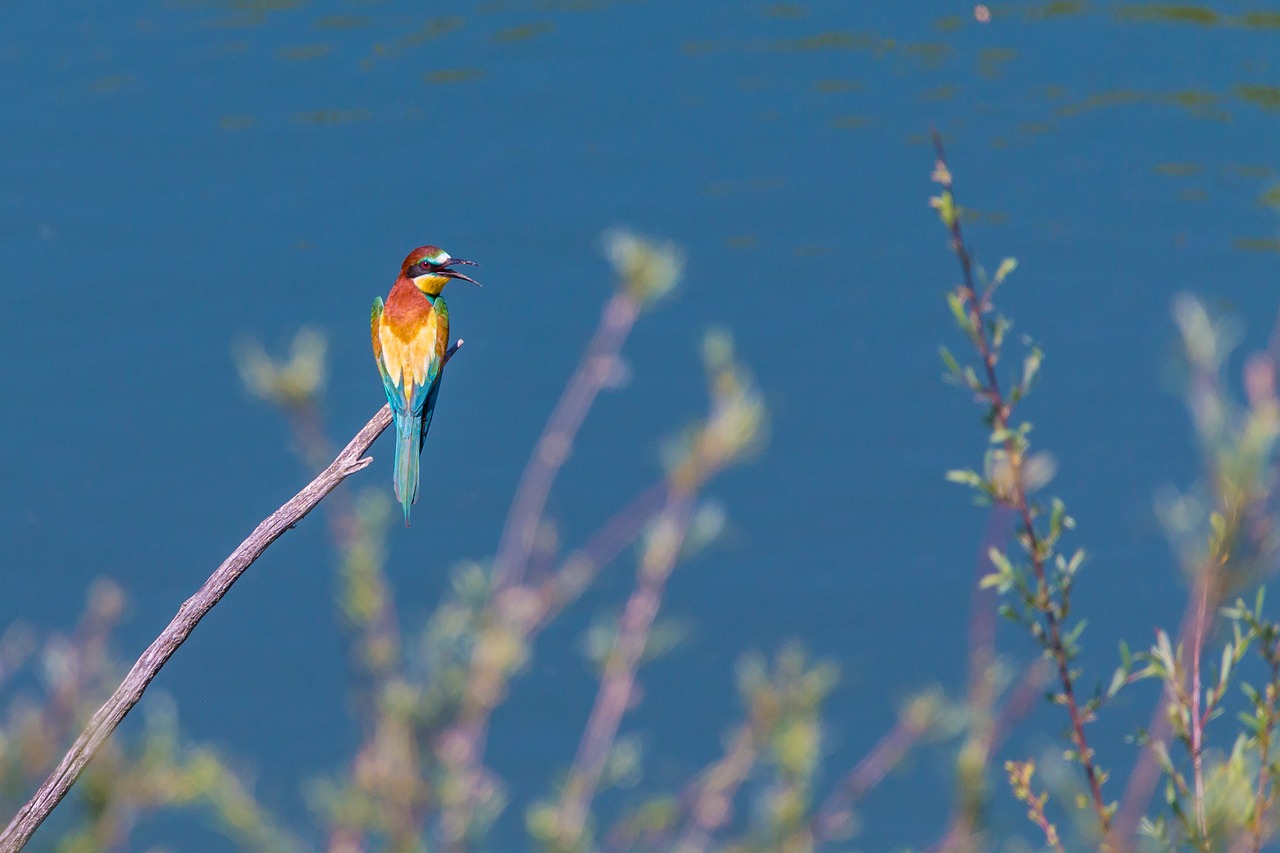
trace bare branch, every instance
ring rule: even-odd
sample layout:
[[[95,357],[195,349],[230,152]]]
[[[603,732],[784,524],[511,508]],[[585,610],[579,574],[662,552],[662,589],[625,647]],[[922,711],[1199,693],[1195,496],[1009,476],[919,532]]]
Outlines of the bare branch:
[[[666,582],[674,568],[687,533],[693,509],[691,495],[674,489],[655,524],[655,532],[642,556],[636,584],[618,624],[618,632],[606,660],[598,692],[562,795],[557,815],[559,838],[570,849],[579,846],[591,804],[599,787],[623,715],[634,699],[636,675],[655,619],[660,608]]]
[[[619,352],[641,311],[641,303],[624,287],[616,293],[604,309],[600,323],[589,344],[586,352],[555,408],[539,439],[534,453],[521,477],[500,541],[494,563],[494,588],[499,589],[520,583],[529,558],[550,490],[560,469],[568,457],[577,433],[600,391],[605,388],[615,368]]]
[[[260,524],[181,607],[170,623],[142,654],[117,689],[92,718],[50,776],[0,834],[0,853],[14,853],[21,850],[74,784],[92,757],[138,702],[153,679],[209,611],[223,598],[232,586],[275,540],[296,525],[347,477],[367,467],[373,459],[364,455],[392,420],[389,406],[385,404],[316,478]],[[461,339],[446,352],[446,364],[462,343]]]
[[[363,455],[391,421],[390,407],[385,405],[323,472],[258,526],[181,607],[171,622],[142,654],[117,689],[92,718],[57,767],[0,836],[0,853],[14,853],[22,849],[43,821],[66,795],[94,754],[138,702],[152,680],[205,615],[224,597],[231,587],[276,539],[294,526],[347,477],[368,466],[373,459]]]

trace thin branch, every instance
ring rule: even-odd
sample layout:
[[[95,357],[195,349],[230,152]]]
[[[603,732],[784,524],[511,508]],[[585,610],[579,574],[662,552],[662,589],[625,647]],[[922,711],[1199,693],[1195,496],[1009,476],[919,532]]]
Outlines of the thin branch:
[[[538,603],[538,609],[528,631],[528,639],[532,639],[569,604],[577,600],[596,578],[602,568],[609,565],[632,543],[639,537],[661,509],[671,487],[664,477],[639,493],[607,521],[581,546],[568,555],[554,573],[537,583],[529,585]]]
[[[623,715],[632,702],[637,671],[654,621],[660,607],[666,582],[674,568],[687,532],[692,512],[692,496],[674,490],[655,524],[655,532],[642,557],[637,585],[625,607],[612,648],[608,656],[598,693],[562,794],[558,818],[559,840],[572,850],[580,842],[590,807],[598,788]]]
[[[879,784],[892,769],[900,764],[906,755],[933,726],[932,713],[914,713],[908,708],[897,722],[854,767],[820,806],[812,822],[812,836],[820,843],[836,839],[840,830],[851,823],[853,806]]]
[[[0,853],[18,853],[66,795],[94,755],[137,703],[153,679],[211,609],[226,595],[230,588],[276,539],[292,528],[346,478],[370,465],[372,458],[364,455],[393,419],[388,405],[384,405],[315,479],[262,522],[211,575],[193,596],[183,603],[172,621],[143,653],[108,700],[100,707],[50,776],[11,821],[0,837]],[[446,362],[458,350],[461,340],[446,353]]]
[[[568,554],[557,569],[546,577],[521,583],[503,593],[508,597],[519,596],[519,618],[505,617],[501,622],[512,638],[522,644],[531,644],[565,607],[577,599],[594,580],[602,569],[611,563],[644,532],[665,506],[671,492],[671,485],[665,477],[638,494],[599,528],[587,541]],[[439,741],[448,745],[447,752],[456,772],[464,775],[479,773],[480,758],[485,747],[489,718],[504,691],[508,674],[492,668],[490,656],[478,655],[473,657],[468,690],[458,714],[458,720]],[[468,792],[459,802],[445,806],[442,823],[459,831],[465,827],[474,804],[472,793]],[[459,849],[460,838],[453,838],[444,849]],[[475,661],[485,660],[486,666],[478,667]]]
[[[1167,742],[1172,734],[1169,706],[1180,701],[1171,684],[1166,683],[1154,708],[1146,732],[1145,744],[1130,775],[1107,841],[1108,850],[1125,851],[1132,848],[1141,821],[1160,778],[1161,770],[1156,757],[1156,747]],[[1201,643],[1206,633],[1208,617],[1216,610],[1219,594],[1210,588],[1216,586],[1203,570],[1195,581],[1196,586],[1184,612],[1174,648],[1181,647],[1184,637],[1192,637]]]
[[[584,356],[557,404],[536,446],[534,454],[522,475],[500,541],[494,563],[494,590],[519,583],[526,567],[544,512],[546,501],[557,474],[568,457],[575,437],[595,399],[613,374],[617,357],[640,312],[640,302],[623,287],[608,302]]]
[[[1104,835],[1109,829],[1112,820],[1101,793],[1101,783],[1085,733],[1086,717],[1078,702],[1061,623],[1052,606],[1040,607],[1047,630],[1047,647],[1057,666],[1063,701],[1071,722],[1071,738],[1086,776],[1092,806]],[[972,257],[965,243],[958,215],[949,222],[951,247],[961,265],[963,276],[961,288],[973,329],[973,338],[986,374],[985,395],[991,407],[991,420],[994,430],[1008,429],[1013,405],[1001,392],[995,367],[998,355],[988,338],[982,315],[988,308],[987,298],[978,294],[974,282]],[[1004,443],[1012,469],[1012,493],[1005,500],[1021,521],[1023,544],[1029,556],[1041,597],[1047,586],[1045,549],[1034,525],[1034,515],[1021,474],[1022,458],[1011,437]],[[937,177],[945,192],[953,196],[952,182],[941,137],[935,129],[933,137],[938,164]]]
[[[644,532],[664,506],[671,487],[665,476],[638,494],[599,528],[588,540],[567,555],[556,570],[537,580],[529,579],[504,591],[503,598],[494,597],[491,606],[501,606],[504,601],[519,597],[518,618],[504,617],[498,621],[513,639],[528,646],[570,604],[578,599],[605,566],[609,565]],[[486,744],[490,716],[504,693],[509,674],[494,668],[492,656],[473,656],[466,692],[456,722],[440,741],[449,745],[448,753],[458,774],[477,773]],[[464,827],[474,806],[472,793],[445,808],[444,825],[456,828]],[[459,849],[455,841],[443,849]]]
[[[1197,608],[1191,652],[1192,665],[1191,679],[1190,714],[1191,719],[1190,744],[1193,767],[1195,815],[1201,843],[1207,843],[1208,835],[1204,798],[1203,745],[1205,718],[1211,715],[1211,708],[1206,708],[1203,716],[1201,706],[1201,666],[1204,637],[1208,620],[1207,612],[1209,593],[1207,584],[1197,584]]]
[[[997,691],[996,642],[997,595],[995,590],[982,585],[981,580],[996,569],[991,559],[992,550],[1004,544],[1015,532],[1014,517],[1009,507],[995,503],[991,510],[977,559],[975,577],[970,593],[969,670],[966,702],[969,731],[966,742],[957,755],[957,789],[948,837],[967,837],[975,832],[982,818],[983,805],[982,784],[988,773],[995,739]]]
[[[683,831],[670,849],[675,853],[702,853],[710,844],[713,833],[732,818],[732,803],[738,790],[748,777],[758,758],[760,750],[759,737],[749,721],[736,730],[724,755],[700,775]]]
[[[1027,817],[1041,829],[1049,846],[1057,853],[1066,853],[1062,844],[1056,827],[1050,822],[1044,810],[1044,806],[1048,798],[1047,792],[1037,795],[1032,788],[1032,778],[1035,766],[1032,760],[1022,762],[1010,761],[1005,764],[1009,781],[1016,798],[1027,806]]]

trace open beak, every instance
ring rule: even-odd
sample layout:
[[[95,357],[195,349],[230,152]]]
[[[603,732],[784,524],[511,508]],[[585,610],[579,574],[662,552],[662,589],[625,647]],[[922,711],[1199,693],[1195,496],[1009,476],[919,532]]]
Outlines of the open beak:
[[[463,265],[478,266],[477,262],[458,258],[450,258],[438,272],[438,274],[452,278],[464,280],[472,283],[478,286],[482,286],[479,282],[460,272],[448,268],[457,265]]]

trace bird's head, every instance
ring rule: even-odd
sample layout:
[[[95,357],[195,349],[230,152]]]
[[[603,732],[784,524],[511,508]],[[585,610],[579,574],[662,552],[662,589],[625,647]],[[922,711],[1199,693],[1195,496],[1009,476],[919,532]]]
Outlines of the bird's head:
[[[446,251],[434,246],[423,246],[415,249],[406,257],[402,265],[401,275],[411,281],[424,294],[434,297],[439,295],[447,282],[451,279],[459,279],[468,281],[479,286],[479,282],[451,268],[458,265],[478,265],[471,261],[451,257]]]

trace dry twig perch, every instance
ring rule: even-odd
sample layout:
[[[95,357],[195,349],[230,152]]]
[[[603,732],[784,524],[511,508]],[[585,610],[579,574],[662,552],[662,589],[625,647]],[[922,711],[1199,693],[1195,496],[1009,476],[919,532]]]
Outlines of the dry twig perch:
[[[38,828],[69,791],[96,752],[138,702],[153,679],[199,623],[258,558],[278,538],[309,513],[343,480],[368,466],[373,458],[364,455],[392,420],[389,406],[385,404],[345,447],[324,471],[259,525],[212,574],[194,595],[182,604],[174,618],[143,653],[108,700],[97,711],[56,768],[0,835],[0,853],[15,853],[22,850]],[[461,339],[446,352],[446,364],[462,343]]]

